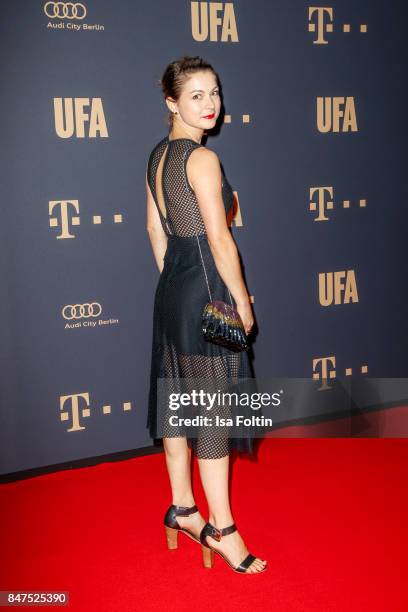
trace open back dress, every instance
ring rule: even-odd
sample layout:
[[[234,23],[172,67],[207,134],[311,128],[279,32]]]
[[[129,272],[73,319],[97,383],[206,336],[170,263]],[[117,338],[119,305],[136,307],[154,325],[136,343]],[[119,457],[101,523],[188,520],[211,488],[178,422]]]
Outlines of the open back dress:
[[[154,148],[149,157],[147,168],[147,180],[158,210],[162,226],[168,240],[164,260],[164,266],[159,279],[154,298],[153,329],[147,427],[152,438],[183,436],[183,430],[168,427],[168,418],[173,414],[167,405],[159,405],[158,379],[168,377],[172,379],[183,378],[213,379],[220,389],[230,379],[253,377],[252,366],[247,351],[237,352],[205,340],[201,328],[201,317],[204,306],[210,299],[201,256],[204,260],[207,277],[213,300],[222,300],[230,303],[228,290],[217,269],[208,243],[206,231],[195,194],[188,180],[186,166],[190,153],[202,145],[189,138],[170,139],[167,135]],[[198,458],[211,459],[225,457],[234,448],[243,453],[253,453],[253,439],[248,434],[242,437],[214,434],[213,428],[201,427],[193,438],[186,435],[188,446],[194,450]],[[222,177],[222,196],[227,217],[233,205],[233,192],[221,167]],[[222,416],[225,407],[221,406],[217,409]],[[200,242],[201,254],[197,242],[197,237]]]

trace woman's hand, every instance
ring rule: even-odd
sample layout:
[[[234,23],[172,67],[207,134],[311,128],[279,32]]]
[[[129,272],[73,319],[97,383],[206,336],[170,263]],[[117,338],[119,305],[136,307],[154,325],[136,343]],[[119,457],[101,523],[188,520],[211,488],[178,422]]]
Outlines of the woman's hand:
[[[237,304],[236,309],[240,316],[242,320],[246,334],[250,333],[254,322],[251,303],[247,300],[246,302]]]

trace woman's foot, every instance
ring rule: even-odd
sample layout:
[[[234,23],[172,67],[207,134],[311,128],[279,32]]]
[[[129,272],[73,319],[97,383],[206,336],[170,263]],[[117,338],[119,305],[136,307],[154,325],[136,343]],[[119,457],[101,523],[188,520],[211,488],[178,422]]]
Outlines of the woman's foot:
[[[222,536],[220,542],[209,536],[207,536],[206,541],[212,548],[223,553],[234,567],[238,567],[245,558],[250,553],[237,529],[232,533]],[[265,569],[266,561],[256,557],[246,571],[246,573],[257,573]],[[217,529],[229,526],[232,522],[221,527],[214,522],[210,521]]]

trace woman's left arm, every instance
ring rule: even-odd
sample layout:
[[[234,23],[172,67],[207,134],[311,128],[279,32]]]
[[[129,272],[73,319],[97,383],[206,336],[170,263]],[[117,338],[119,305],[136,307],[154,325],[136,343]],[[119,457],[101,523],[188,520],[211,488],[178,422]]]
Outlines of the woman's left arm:
[[[164,266],[164,256],[167,249],[167,236],[163,229],[158,210],[149,186],[147,178],[147,172],[145,173],[147,202],[146,226],[156,262],[161,274]]]

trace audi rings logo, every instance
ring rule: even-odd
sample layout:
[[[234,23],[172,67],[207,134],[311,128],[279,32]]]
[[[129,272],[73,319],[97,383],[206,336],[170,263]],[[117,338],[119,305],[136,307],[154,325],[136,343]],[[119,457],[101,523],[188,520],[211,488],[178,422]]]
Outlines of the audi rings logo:
[[[66,305],[62,310],[62,314],[65,319],[68,320],[84,318],[97,317],[101,314],[102,308],[100,304],[93,302],[95,303],[90,303],[70,305]]]
[[[47,17],[52,18],[59,18],[76,19],[80,20],[84,19],[87,13],[86,8],[82,3],[60,2],[53,2],[49,1],[44,6],[44,11]]]

